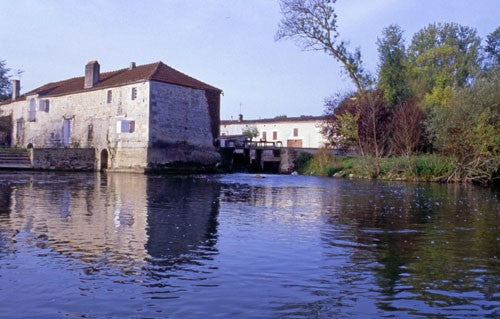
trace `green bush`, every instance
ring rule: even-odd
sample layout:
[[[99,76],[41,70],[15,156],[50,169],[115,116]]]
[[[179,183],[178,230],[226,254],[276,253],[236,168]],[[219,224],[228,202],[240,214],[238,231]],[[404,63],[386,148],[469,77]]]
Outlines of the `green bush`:
[[[301,152],[295,161],[294,165],[296,170],[300,173],[302,174],[313,157],[313,155],[309,153],[303,152]]]
[[[452,173],[457,163],[454,158],[441,156],[434,154],[427,154],[423,155],[417,156],[413,158],[416,175],[419,177],[427,179],[432,178],[440,178],[448,176]]]

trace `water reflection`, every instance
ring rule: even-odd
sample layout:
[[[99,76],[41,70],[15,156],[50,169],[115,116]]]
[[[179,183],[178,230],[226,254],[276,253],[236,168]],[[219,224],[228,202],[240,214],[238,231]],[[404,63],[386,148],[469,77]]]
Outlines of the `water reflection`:
[[[98,271],[100,266],[109,267],[117,267],[124,271],[140,269],[145,266],[145,261],[168,260],[175,263],[181,261],[179,257],[189,253],[200,245],[214,246],[216,238],[218,205],[216,184],[211,183],[201,184],[185,179],[145,178],[141,175],[119,174],[108,175],[92,174],[77,175],[53,174],[27,175],[18,172],[14,177],[17,181],[14,193],[12,185],[1,185],[0,206],[0,214],[11,218],[2,220],[1,227],[10,233],[22,238],[26,237],[39,248],[45,248],[92,265],[92,271]]]
[[[312,227],[319,227],[320,237],[324,244],[323,256],[313,271],[314,275],[307,274],[307,281],[286,281],[285,286],[292,294],[308,291],[310,301],[280,303],[275,309],[282,317],[337,317],[382,316],[388,312],[398,317],[435,317],[462,316],[483,318],[498,316],[500,277],[500,239],[498,235],[500,227],[498,194],[489,190],[464,185],[409,184],[345,181],[324,185],[296,185],[292,187],[250,180],[246,183],[226,185],[223,189],[223,201],[231,203],[246,202],[259,209],[259,216],[280,223],[299,223]]]
[[[8,317],[28,317],[35,312],[41,317],[56,313],[55,317],[163,317],[202,318],[208,317],[355,318],[395,317],[399,318],[496,317],[500,308],[500,286],[499,243],[500,215],[498,193],[479,188],[453,185],[385,183],[329,179],[297,176],[269,176],[260,179],[250,175],[181,177],[147,176],[131,174],[0,173],[0,293],[0,312]],[[8,305],[22,303],[23,309],[14,309]]]

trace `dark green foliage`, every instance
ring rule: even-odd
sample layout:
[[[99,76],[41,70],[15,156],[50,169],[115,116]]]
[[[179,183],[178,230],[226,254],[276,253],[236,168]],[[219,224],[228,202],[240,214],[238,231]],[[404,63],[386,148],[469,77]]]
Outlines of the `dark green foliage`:
[[[435,147],[443,154],[450,155],[458,159],[454,174],[450,175],[450,180],[462,180],[485,183],[491,182],[494,176],[499,169],[500,163],[500,69],[495,69],[481,78],[477,79],[472,87],[461,88],[456,90],[449,104],[445,106],[434,109],[428,124],[428,129],[432,135]]]
[[[486,59],[487,67],[500,67],[500,26],[497,29],[487,36],[486,43],[484,50],[486,54]]]
[[[408,76],[408,71],[406,58],[406,54],[403,36],[403,32],[398,25],[391,25],[383,30],[382,38],[377,40],[380,63],[379,61],[379,66],[378,87],[384,92],[384,96],[388,106],[393,107],[401,103],[410,96],[410,88],[407,82]]]
[[[9,80],[8,74],[10,70],[9,67],[8,69],[4,60],[0,60],[0,101],[10,98],[11,92],[11,84]]]
[[[462,87],[472,84],[474,77],[480,72],[480,40],[475,29],[454,23],[434,23],[424,28],[415,34],[408,49],[408,58],[411,75],[412,90],[417,97],[423,98],[424,106],[428,109],[447,105],[451,99],[453,87]]]
[[[299,172],[299,173],[303,173],[307,165],[312,158],[313,156],[312,154],[304,152],[301,152],[297,158],[294,164],[295,168],[295,170]]]

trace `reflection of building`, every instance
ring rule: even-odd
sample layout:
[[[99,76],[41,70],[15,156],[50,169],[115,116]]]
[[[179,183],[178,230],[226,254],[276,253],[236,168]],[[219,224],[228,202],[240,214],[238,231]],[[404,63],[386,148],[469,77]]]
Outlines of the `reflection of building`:
[[[221,137],[228,135],[241,135],[244,131],[252,129],[257,129],[259,136],[253,140],[259,140],[277,143],[287,147],[310,148],[321,148],[328,142],[321,133],[321,129],[324,119],[322,116],[312,116],[290,117],[282,116],[271,119],[248,120],[244,120],[240,114],[240,120],[221,121]]]
[[[181,254],[186,254],[200,245],[212,245],[216,231],[218,208],[218,189],[216,184],[209,184],[183,179],[151,177],[137,174],[109,174],[105,175],[83,174],[47,174],[35,175],[23,174],[26,183],[16,185],[10,194],[2,192],[0,203],[10,202],[7,208],[9,233],[25,233],[42,246],[85,262],[94,263],[102,261],[121,268],[128,268],[138,266],[148,257],[163,258],[177,257]]]
[[[99,63],[91,60],[85,67],[85,76],[49,83],[20,96],[20,81],[13,80],[13,92],[11,101],[0,104],[0,144],[8,142],[17,147],[52,148],[92,148],[96,150],[96,160],[102,168],[111,168],[122,169],[133,168],[140,169],[171,164],[175,162],[187,162],[206,165],[215,164],[219,158],[214,147],[214,140],[219,136],[219,114],[221,90],[188,76],[160,62],[137,66],[132,62],[128,68],[110,72],[101,73]]]
[[[192,179],[148,178],[147,196],[149,203],[147,221],[148,225],[147,232],[148,237],[146,248],[149,255],[155,258],[165,258],[176,257],[188,253],[198,245],[205,245],[212,246],[217,228],[217,218],[219,206],[218,199],[219,187],[213,183],[201,183]]]
[[[9,215],[11,206],[11,197],[13,185],[1,185],[0,183],[0,216],[3,215]]]

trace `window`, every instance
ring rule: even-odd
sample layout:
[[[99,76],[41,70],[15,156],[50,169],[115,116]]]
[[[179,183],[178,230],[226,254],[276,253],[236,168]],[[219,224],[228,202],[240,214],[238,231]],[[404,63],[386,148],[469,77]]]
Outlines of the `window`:
[[[92,142],[93,140],[93,126],[94,125],[90,124],[88,126],[88,133],[87,140],[88,142]]]
[[[132,88],[131,93],[131,99],[134,100],[137,98],[137,88],[133,87],[135,88]]]
[[[49,112],[50,106],[49,100],[47,99],[40,99],[39,102],[39,110],[43,112]]]
[[[133,133],[135,130],[135,121],[131,120],[120,120],[118,121],[117,122],[117,133]]]
[[[267,132],[263,131],[262,134],[262,140],[265,140],[263,141],[267,140]]]
[[[21,144],[22,144],[23,128],[23,123],[22,119],[18,119],[16,125],[16,141],[18,145]]]
[[[298,128],[294,128],[293,131],[293,136],[296,137],[299,135],[298,132]]]
[[[111,103],[112,101],[112,92],[113,91],[109,90],[107,92],[107,103]]]
[[[70,144],[71,136],[71,119],[64,119],[63,126],[63,142],[64,146],[68,146]]]
[[[31,100],[30,98],[29,108],[28,121],[32,122],[36,121],[36,102],[34,98],[32,98]]]
[[[273,131],[273,140],[277,140],[277,131]]]

